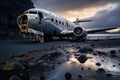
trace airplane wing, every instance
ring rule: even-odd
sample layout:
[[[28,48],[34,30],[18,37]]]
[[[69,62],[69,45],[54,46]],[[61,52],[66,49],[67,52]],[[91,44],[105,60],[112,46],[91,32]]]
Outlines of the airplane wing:
[[[117,29],[119,27],[109,27],[105,28],[101,28],[91,29],[86,29],[86,31],[89,35],[89,33],[94,33],[104,31],[108,30]]]
[[[89,34],[90,33],[94,33],[104,31],[108,30],[117,29],[119,27],[109,27],[105,28],[101,28],[91,29],[85,29],[83,32],[85,31],[86,32]],[[70,30],[65,30],[60,33],[62,37],[63,36],[67,36],[71,37],[74,36],[74,30],[72,30],[68,31]]]
[[[67,36],[71,37],[75,35],[73,33],[75,32],[71,31],[64,30],[63,32],[62,30],[61,34],[60,32],[61,36]]]

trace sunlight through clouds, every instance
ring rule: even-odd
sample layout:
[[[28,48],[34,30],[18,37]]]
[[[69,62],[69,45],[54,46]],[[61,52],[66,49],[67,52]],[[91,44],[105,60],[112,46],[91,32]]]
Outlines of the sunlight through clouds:
[[[70,10],[66,11],[61,15],[71,21],[73,21],[77,18],[82,19],[92,17],[96,15],[99,9],[96,7],[93,7],[89,8],[85,8],[81,10]]]

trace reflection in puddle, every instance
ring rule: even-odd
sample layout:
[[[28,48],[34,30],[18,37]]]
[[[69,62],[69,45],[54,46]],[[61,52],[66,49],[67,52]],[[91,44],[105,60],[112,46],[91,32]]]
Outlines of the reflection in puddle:
[[[68,61],[65,62],[55,69],[53,74],[51,74],[51,77],[48,77],[48,80],[65,80],[64,75],[66,72],[70,72],[72,74],[72,78],[75,80],[79,80],[78,75],[80,75],[81,73],[82,77],[86,77],[82,79],[87,80],[87,79],[92,80],[100,80],[104,78],[106,80],[106,77],[104,73],[104,75],[102,74],[97,74],[97,72],[96,72],[99,68],[103,68],[104,69],[106,73],[112,73],[112,75],[116,75],[116,74],[113,73],[117,73],[118,76],[118,73],[120,73],[120,66],[116,64],[118,63],[118,61],[114,59],[110,59],[109,57],[105,57],[107,58],[100,56],[95,56],[91,54],[86,54],[88,58],[85,63],[80,63],[79,61],[74,54],[76,51],[77,50],[71,48],[67,50],[69,50],[69,52],[70,52]],[[97,66],[96,63],[99,63],[100,65],[101,66]],[[113,80],[112,78],[108,80]],[[68,58],[67,56],[66,58]],[[105,61],[102,61],[103,60]],[[114,65],[116,66],[113,66]],[[101,78],[98,78],[99,77]]]

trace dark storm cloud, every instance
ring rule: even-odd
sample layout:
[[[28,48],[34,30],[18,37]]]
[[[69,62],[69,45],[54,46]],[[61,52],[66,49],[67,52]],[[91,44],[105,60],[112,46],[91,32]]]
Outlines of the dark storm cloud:
[[[120,26],[120,3],[116,8],[109,11],[105,10],[100,11],[93,17],[89,18],[89,19],[94,20],[90,23],[82,23],[81,26],[88,27],[107,27],[111,26],[109,27],[114,26]]]
[[[101,6],[108,3],[115,3],[120,1],[118,0],[32,0],[34,3],[35,7],[46,9],[54,11],[59,11],[57,12],[63,11],[70,10],[73,9],[71,10],[76,9],[80,9],[86,7],[97,6]]]
[[[90,23],[82,23],[81,26],[88,27],[92,27],[94,26],[99,27],[103,27],[103,25],[116,25],[120,24],[120,5],[119,7],[120,3],[120,0],[33,0],[35,7],[40,8],[46,9],[52,11],[56,13],[60,13],[70,10],[80,10],[85,8],[94,7],[100,7],[110,4],[118,4],[118,6],[112,10],[108,11],[106,10],[102,10],[98,12],[97,13],[96,15],[90,18],[91,19],[94,21]]]

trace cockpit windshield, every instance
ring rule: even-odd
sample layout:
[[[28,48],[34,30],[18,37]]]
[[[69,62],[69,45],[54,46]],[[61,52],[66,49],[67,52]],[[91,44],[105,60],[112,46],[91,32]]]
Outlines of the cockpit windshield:
[[[27,15],[23,15],[19,17],[18,18],[18,24],[27,24],[28,18],[27,20]]]
[[[29,11],[29,14],[37,14],[37,11]]]

